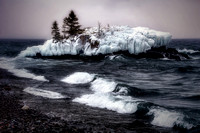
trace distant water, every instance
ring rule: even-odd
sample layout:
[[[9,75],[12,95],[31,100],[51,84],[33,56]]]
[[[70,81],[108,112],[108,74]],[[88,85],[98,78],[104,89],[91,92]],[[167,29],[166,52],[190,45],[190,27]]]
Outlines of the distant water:
[[[45,40],[0,40],[0,68],[6,70],[17,77],[17,79],[7,76],[6,79],[0,79],[0,84],[5,84],[16,85],[24,89],[19,92],[22,96],[24,102],[29,105],[42,111],[45,113],[59,116],[67,120],[83,120],[92,122],[96,122],[100,120],[112,124],[120,123],[127,131],[132,131],[131,127],[123,126],[135,120],[139,120],[152,125],[156,128],[171,129],[175,128],[199,131],[200,119],[200,40],[194,39],[183,40],[183,39],[172,40],[168,47],[176,48],[180,52],[186,53],[193,59],[179,61],[164,59],[135,59],[121,55],[115,56],[109,56],[100,61],[88,60],[63,60],[22,58],[17,56],[20,52],[30,46],[43,44]]]

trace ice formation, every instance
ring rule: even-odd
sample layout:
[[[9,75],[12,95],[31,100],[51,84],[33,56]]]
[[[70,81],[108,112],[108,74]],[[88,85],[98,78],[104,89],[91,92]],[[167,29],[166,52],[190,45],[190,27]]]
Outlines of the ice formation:
[[[169,43],[171,39],[171,35],[169,33],[152,30],[148,28],[142,27],[130,28],[132,27],[126,26],[110,26],[112,27],[103,28],[99,31],[97,27],[96,27],[85,29],[85,32],[81,35],[65,40],[61,42],[54,43],[52,39],[47,41],[42,45],[30,47],[20,53],[20,56],[36,56],[38,52],[41,56],[50,56],[73,55],[78,55],[80,54],[88,56],[103,54],[110,54],[114,52],[124,51],[128,51],[131,54],[136,54],[147,51],[148,50],[152,48],[150,47],[157,47],[165,45]]]

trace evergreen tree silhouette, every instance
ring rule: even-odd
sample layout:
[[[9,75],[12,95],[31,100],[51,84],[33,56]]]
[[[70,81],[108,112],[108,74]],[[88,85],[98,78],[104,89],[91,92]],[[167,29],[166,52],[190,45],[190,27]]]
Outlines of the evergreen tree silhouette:
[[[68,21],[68,17],[65,17],[63,20],[63,27],[62,25],[63,31],[62,29],[63,35],[63,39],[67,39],[68,31],[68,25],[67,27]]]
[[[51,33],[53,37],[53,42],[57,42],[61,40],[61,38],[59,30],[57,21],[54,21],[52,25],[52,32]]]
[[[64,38],[68,38],[68,37],[72,36],[72,37],[82,33],[84,31],[80,28],[81,26],[78,21],[78,19],[76,15],[73,10],[71,10],[68,17],[65,17],[63,21],[63,32],[62,30],[64,37]]]

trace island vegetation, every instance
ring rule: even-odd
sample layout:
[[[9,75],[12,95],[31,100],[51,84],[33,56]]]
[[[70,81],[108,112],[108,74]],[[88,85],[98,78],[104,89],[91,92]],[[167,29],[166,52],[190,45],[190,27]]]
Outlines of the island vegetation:
[[[60,31],[57,21],[54,21],[52,25],[52,33],[51,31],[52,37],[54,42],[58,42],[64,39],[68,39],[69,37],[73,37],[78,35],[82,33],[83,33],[83,29],[80,28],[81,26],[78,21],[78,17],[77,16],[73,10],[71,10],[68,16],[63,19],[62,32],[62,33],[61,35]]]

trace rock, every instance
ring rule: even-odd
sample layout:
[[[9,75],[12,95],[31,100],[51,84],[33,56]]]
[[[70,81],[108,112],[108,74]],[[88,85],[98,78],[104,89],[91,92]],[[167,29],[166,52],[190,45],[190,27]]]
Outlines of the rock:
[[[41,53],[36,53],[36,57],[39,58],[43,57],[42,56]]]
[[[174,59],[178,61],[182,60],[181,59],[180,56],[172,54],[170,54],[169,57],[169,59]]]
[[[90,37],[89,35],[82,35],[80,36],[79,37],[79,43],[83,45],[87,44],[86,43],[86,41],[87,43]]]
[[[137,54],[130,54],[129,51],[120,51],[114,52],[110,54],[101,54],[101,53],[97,55],[88,56],[84,55],[84,51],[82,50],[80,50],[78,55],[70,55],[52,56],[42,56],[41,53],[37,53],[36,56],[36,58],[41,58],[46,59],[50,58],[51,59],[67,59],[65,58],[72,59],[96,60],[101,60],[105,58],[106,56],[113,55],[123,55],[134,58],[139,59],[143,58],[156,59],[164,58],[173,59],[179,61],[182,59],[190,59],[190,58],[187,54],[183,53],[179,53],[175,48],[168,48],[165,46],[161,46],[159,47],[154,47],[149,50],[148,50],[145,52]],[[81,35],[79,40],[81,44],[85,45],[87,42],[91,44],[90,45],[91,49],[98,48],[100,43],[96,40],[97,41],[91,41],[90,36],[88,35]]]
[[[190,59],[190,58],[187,54],[183,53],[179,53],[180,55],[186,59]]]
[[[159,47],[154,47],[149,50],[150,51],[162,52],[166,52],[167,50],[166,46],[163,46]]]
[[[7,86],[4,86],[3,89],[9,91],[11,90],[11,87]]]
[[[93,42],[91,40],[90,43],[92,45],[90,45],[92,49],[100,47],[99,46],[99,42],[97,40]]]
[[[167,48],[166,52],[172,54],[178,54],[179,52],[174,48]]]
[[[148,51],[146,54],[146,58],[158,59],[159,58],[164,58],[164,55],[160,52]]]

